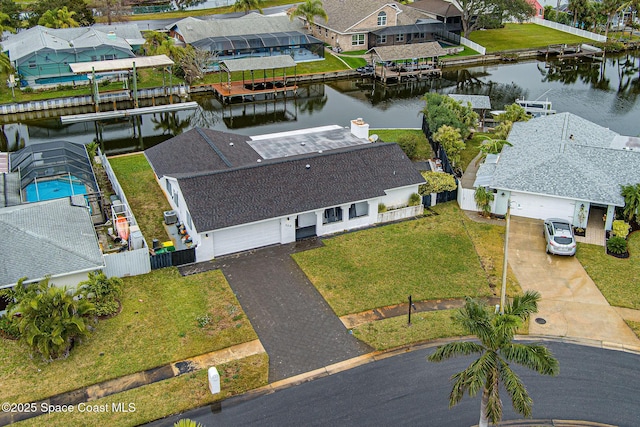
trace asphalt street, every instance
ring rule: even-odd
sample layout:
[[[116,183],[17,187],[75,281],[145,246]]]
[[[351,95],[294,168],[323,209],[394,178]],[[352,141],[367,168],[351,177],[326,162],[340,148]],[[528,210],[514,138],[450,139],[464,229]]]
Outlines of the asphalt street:
[[[425,361],[433,349],[424,349],[402,354],[251,399],[240,396],[226,400],[218,407],[205,407],[153,423],[154,426],[169,426],[182,417],[198,421],[204,426],[329,426],[407,425],[448,427],[470,426],[478,423],[480,397],[466,398],[452,409],[447,408],[451,375],[465,368],[472,359],[460,358],[436,364]],[[547,344],[560,361],[560,374],[556,377],[541,376],[523,368],[514,367],[526,385],[534,402],[533,419],[548,419],[583,420],[627,427],[640,426],[640,355],[575,345],[552,342]],[[523,418],[512,411],[510,399],[503,390],[501,394],[504,404],[504,421]]]

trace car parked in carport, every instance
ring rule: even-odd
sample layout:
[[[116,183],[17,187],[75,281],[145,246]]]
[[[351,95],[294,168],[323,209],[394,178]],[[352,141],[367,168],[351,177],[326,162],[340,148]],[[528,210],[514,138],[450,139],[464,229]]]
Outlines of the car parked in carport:
[[[576,252],[576,243],[572,225],[567,220],[555,218],[551,218],[544,221],[544,234],[546,242],[546,252],[549,254],[573,256]]]

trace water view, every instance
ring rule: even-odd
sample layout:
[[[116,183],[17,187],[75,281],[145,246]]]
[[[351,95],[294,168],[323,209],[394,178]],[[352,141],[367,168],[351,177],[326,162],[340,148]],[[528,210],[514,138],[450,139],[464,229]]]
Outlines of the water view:
[[[99,141],[106,152],[113,154],[144,149],[196,126],[253,135],[335,124],[347,126],[350,120],[361,116],[374,128],[418,128],[421,124],[420,112],[424,105],[422,97],[428,91],[448,93],[483,94],[490,96],[493,109],[502,109],[517,98],[549,100],[557,112],[571,112],[624,135],[640,136],[640,53],[608,57],[604,62],[584,62],[546,63],[537,61],[508,64],[491,65],[446,71],[441,79],[411,82],[407,84],[386,87],[366,79],[359,79],[304,85],[299,88],[297,98],[250,104],[223,105],[211,95],[191,97],[200,104],[197,110],[169,113],[158,113],[132,118],[66,125],[62,125],[59,119],[36,120],[2,125],[0,136],[0,151],[13,151],[25,145],[60,139],[86,143],[95,139]]]

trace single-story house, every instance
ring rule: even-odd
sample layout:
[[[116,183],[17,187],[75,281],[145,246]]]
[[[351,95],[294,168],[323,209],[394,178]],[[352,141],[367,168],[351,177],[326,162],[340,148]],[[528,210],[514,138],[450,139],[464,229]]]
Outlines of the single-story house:
[[[70,197],[34,203],[30,203],[0,208],[0,251],[3,255],[3,261],[0,265],[0,288],[13,287],[21,277],[27,277],[26,283],[37,282],[50,275],[52,284],[74,286],[86,279],[89,272],[104,269],[104,261],[88,208],[83,197],[78,198]],[[1,311],[5,306],[0,306]]]
[[[590,216],[605,220],[604,226],[606,230],[611,230],[615,207],[624,207],[624,199],[621,195],[621,185],[640,183],[640,138],[623,136],[613,131],[570,113],[560,113],[515,123],[507,139],[513,146],[505,146],[499,156],[492,156],[479,167],[474,187],[483,186],[494,189],[495,199],[492,211],[497,214],[505,215],[510,200],[512,214],[531,218],[544,219],[552,217],[567,219],[576,227],[586,228]]]
[[[310,29],[313,36],[334,47],[345,51],[366,50],[378,46],[385,46],[427,42],[441,40],[455,45],[459,44],[459,36],[448,31],[445,23],[437,20],[434,15],[420,10],[403,5],[394,1],[380,0],[361,1],[357,0],[323,0],[323,7],[329,18],[327,22],[321,19],[315,20]]]
[[[425,180],[397,144],[368,142],[368,124],[353,120],[351,130],[333,126],[251,137],[212,130],[196,128],[146,150],[145,154],[159,181],[160,185],[196,247],[196,260],[202,261],[223,255],[275,244],[289,243],[305,237],[325,235],[368,226],[379,222],[378,204],[390,207],[406,207],[410,197]],[[397,210],[413,217],[418,206]]]
[[[267,16],[256,13],[251,13],[238,18],[203,20],[191,17],[186,18],[165,27],[169,31],[169,35],[179,43],[190,45],[197,49],[210,52],[214,56],[213,64],[226,59],[234,59],[261,56],[290,55],[297,62],[317,60],[324,59],[324,49],[321,41],[307,34],[299,20],[292,21],[286,16]]]
[[[91,27],[84,27],[60,29],[54,29],[41,26],[36,26],[8,37],[2,44],[3,48],[20,77],[22,85],[53,85],[88,82],[87,76],[77,76],[71,71],[69,64],[73,63],[128,58],[135,57],[132,47],[124,38],[118,36],[114,31],[104,32]],[[137,38],[142,39],[142,35]]]

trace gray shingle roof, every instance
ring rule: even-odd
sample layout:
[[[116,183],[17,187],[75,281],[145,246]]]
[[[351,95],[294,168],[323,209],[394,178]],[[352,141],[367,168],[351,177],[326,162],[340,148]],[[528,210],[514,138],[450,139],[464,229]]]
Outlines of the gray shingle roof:
[[[624,206],[624,201],[620,194],[620,185],[640,183],[640,151],[630,151],[612,147],[617,133],[570,113],[561,113],[514,124],[508,140],[514,145],[503,149],[491,182],[491,188],[527,192],[620,206]]]
[[[104,263],[89,213],[86,207],[72,206],[68,198],[15,206],[0,209],[0,253],[4,254],[0,267],[0,286],[14,284],[22,277],[26,277],[30,280],[37,280],[49,275],[55,276],[67,273],[103,268]]]
[[[381,8],[388,4],[398,8],[403,11],[398,14],[398,20],[397,25],[407,25],[414,24],[419,19],[429,16],[423,12],[413,8],[409,8],[394,1],[384,0],[323,0],[323,7],[329,18],[326,23],[322,20],[317,21],[316,24],[329,28],[340,33],[345,33],[351,31],[355,31],[353,27],[367,17],[375,13]],[[363,29],[358,29],[358,31],[363,31]]]
[[[268,16],[252,13],[239,18],[219,19],[203,20],[190,17],[183,19],[165,27],[168,29],[173,29],[184,37],[185,42],[190,44],[209,37],[235,36],[296,31],[302,31],[304,27],[303,23],[299,20],[295,20],[291,21],[288,16]]]
[[[417,0],[410,4],[409,6],[434,15],[444,17],[451,17],[462,16],[462,12],[451,2],[444,0]]]
[[[344,203],[364,200],[385,195],[385,190],[421,183],[425,181],[397,144],[365,144],[326,152],[306,155],[196,176],[179,178],[179,184],[197,230],[202,232],[338,205]]]
[[[372,48],[367,52],[375,52],[375,53],[381,61],[390,61],[403,59],[424,58],[437,57],[446,55],[446,51],[444,51],[438,42],[429,42],[425,43],[420,43],[400,45],[390,46],[380,46]]]
[[[256,163],[257,159],[261,158],[247,143],[250,137],[219,131],[200,128],[194,128],[167,141],[145,150],[145,154],[155,172],[158,177],[216,171],[229,168],[224,159],[231,163],[235,167]],[[204,139],[203,134],[215,144],[217,151]]]
[[[112,46],[126,50],[131,50],[130,46],[122,37],[110,38],[107,34],[90,27],[84,27],[60,29],[53,29],[40,26],[36,26],[13,35],[9,36],[3,43],[3,49],[9,52],[9,56],[12,61],[16,61],[28,56],[42,49],[47,48],[56,51],[67,51],[77,49],[93,48],[94,47],[104,45]]]
[[[449,97],[456,100],[466,106],[469,101],[473,109],[491,109],[490,97],[485,95],[476,95],[454,94],[449,94]]]

